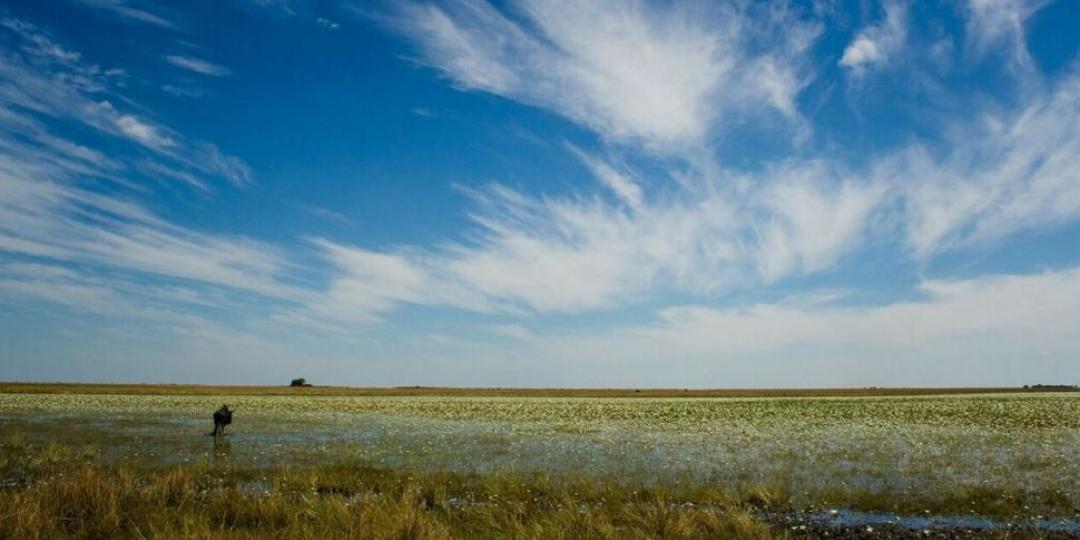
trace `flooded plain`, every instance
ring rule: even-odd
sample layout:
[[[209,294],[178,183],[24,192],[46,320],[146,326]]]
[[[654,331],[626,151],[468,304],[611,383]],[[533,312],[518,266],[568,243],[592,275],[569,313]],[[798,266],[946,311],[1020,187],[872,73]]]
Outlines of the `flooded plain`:
[[[109,462],[156,466],[203,461],[249,468],[297,467],[338,462],[356,462],[375,467],[486,473],[540,473],[557,477],[583,475],[651,485],[712,486],[790,502],[804,525],[850,522],[860,526],[896,526],[930,530],[942,523],[977,529],[1013,523],[1080,535],[1080,394],[1063,394],[866,398],[671,399],[214,396],[56,395],[0,394],[0,426],[5,434],[17,433],[29,442],[91,447]],[[224,402],[236,411],[227,436],[211,438],[211,413]]]

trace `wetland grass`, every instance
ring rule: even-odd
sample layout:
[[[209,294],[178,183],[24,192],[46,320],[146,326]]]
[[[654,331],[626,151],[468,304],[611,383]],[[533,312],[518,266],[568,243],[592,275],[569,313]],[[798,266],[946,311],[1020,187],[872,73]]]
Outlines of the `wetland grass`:
[[[540,476],[459,474],[377,469],[347,464],[306,468],[277,468],[270,471],[215,467],[207,463],[148,469],[112,467],[97,462],[93,452],[49,445],[38,449],[15,439],[4,444],[0,474],[19,481],[0,491],[0,538],[420,538],[774,538],[774,530],[732,500],[713,494],[694,503],[660,488],[630,490],[616,485],[583,480],[566,484]]]
[[[913,537],[1074,538],[1080,534],[1080,394],[1066,394],[726,399],[418,396],[239,395],[53,394],[0,394],[0,538],[630,538]],[[224,401],[244,412],[225,438],[208,437],[210,413]],[[928,534],[896,523],[939,523]]]
[[[879,537],[872,527],[837,528],[797,517],[821,512],[812,508],[793,515],[788,495],[780,488],[758,487],[731,492],[716,488],[626,484],[610,478],[557,478],[541,474],[476,474],[375,468],[350,462],[304,467],[245,468],[202,461],[184,465],[148,467],[109,464],[94,448],[30,444],[16,434],[0,445],[0,474],[6,481],[0,493],[0,538],[416,538],[734,538]],[[1069,534],[1028,529],[1009,530],[947,531],[913,536],[957,538],[1069,538]],[[1010,501],[999,493],[953,493],[955,506],[942,506],[944,499],[936,499],[934,510],[957,514],[977,503]],[[898,508],[885,498],[857,500],[848,492],[842,496],[866,509]],[[911,509],[931,504],[929,498],[913,498]],[[1026,503],[1021,496],[1012,504]]]

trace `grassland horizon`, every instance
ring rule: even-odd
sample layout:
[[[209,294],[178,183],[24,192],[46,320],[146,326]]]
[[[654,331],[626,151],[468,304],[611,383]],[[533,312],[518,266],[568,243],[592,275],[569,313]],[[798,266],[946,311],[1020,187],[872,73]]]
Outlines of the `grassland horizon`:
[[[151,382],[141,383],[119,382],[7,381],[0,381],[0,393],[52,393],[200,395],[287,395],[376,396],[547,397],[636,397],[649,398],[668,397],[691,398],[696,397],[711,398],[736,397],[740,398],[767,397],[854,397],[1029,393],[1046,392],[1074,392],[1080,390],[1077,385],[1063,384],[1036,384],[1017,386],[923,387],[799,387],[777,388],[650,388],[524,387],[469,387],[416,385],[394,386],[342,386],[313,384],[305,386],[275,385],[249,385]]]

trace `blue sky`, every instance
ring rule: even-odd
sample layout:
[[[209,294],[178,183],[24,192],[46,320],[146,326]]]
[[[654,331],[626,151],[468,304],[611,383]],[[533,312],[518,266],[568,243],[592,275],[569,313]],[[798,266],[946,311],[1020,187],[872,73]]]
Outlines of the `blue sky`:
[[[254,0],[163,2],[128,0],[0,1],[0,379],[278,384],[301,375],[318,384],[389,385],[692,387],[1004,385],[1080,381],[1080,35],[1080,6],[1070,1],[1010,0],[651,3],[603,0],[398,2]]]

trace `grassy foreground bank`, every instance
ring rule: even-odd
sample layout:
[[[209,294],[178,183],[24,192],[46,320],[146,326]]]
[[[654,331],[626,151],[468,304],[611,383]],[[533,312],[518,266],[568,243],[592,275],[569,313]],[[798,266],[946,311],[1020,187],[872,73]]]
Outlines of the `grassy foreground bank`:
[[[660,489],[626,489],[604,482],[556,482],[541,476],[470,475],[383,470],[345,464],[302,469],[251,470],[215,467],[206,463],[153,469],[135,469],[97,464],[94,452],[53,445],[32,447],[14,437],[3,444],[0,467],[6,485],[0,493],[0,538],[428,538],[772,538],[777,535],[768,525],[753,518],[747,505],[713,492],[678,493]]]
[[[54,444],[30,445],[15,434],[0,445],[0,538],[374,538],[378,539],[533,538],[852,538],[894,537],[890,532],[862,527],[844,529],[798,526],[773,518],[787,515],[788,502],[781,491],[759,488],[733,493],[705,487],[685,488],[622,484],[612,479],[557,479],[542,475],[504,474],[471,474],[371,468],[358,463],[266,469],[223,466],[206,462],[164,467],[142,467],[101,462],[97,450]],[[892,531],[906,537],[969,538],[1064,538],[1070,536],[1033,530],[979,531],[956,530],[928,532]],[[968,493],[957,496],[955,508],[935,508],[956,511],[978,501],[1020,506],[1032,502],[1000,493]],[[926,502],[914,499],[897,504],[867,499],[866,506],[911,511]]]

